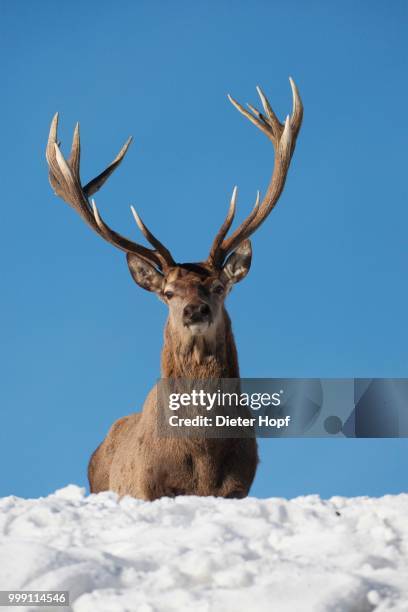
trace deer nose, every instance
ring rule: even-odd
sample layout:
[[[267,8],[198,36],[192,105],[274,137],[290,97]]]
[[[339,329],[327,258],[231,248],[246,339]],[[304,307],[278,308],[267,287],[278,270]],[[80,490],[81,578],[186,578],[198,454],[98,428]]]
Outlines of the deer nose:
[[[202,302],[195,303],[190,303],[185,306],[183,312],[183,318],[185,323],[196,323],[201,322],[210,318],[210,307],[206,303]]]

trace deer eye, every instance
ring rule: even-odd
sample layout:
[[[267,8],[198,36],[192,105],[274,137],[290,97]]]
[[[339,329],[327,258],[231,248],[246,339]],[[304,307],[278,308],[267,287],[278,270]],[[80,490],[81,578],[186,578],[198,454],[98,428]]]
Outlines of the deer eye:
[[[219,284],[214,287],[213,286],[212,292],[218,295],[219,295],[223,294],[224,290],[224,289],[223,285]]]
[[[174,292],[169,290],[168,290],[164,292],[165,297],[169,300],[174,296]]]

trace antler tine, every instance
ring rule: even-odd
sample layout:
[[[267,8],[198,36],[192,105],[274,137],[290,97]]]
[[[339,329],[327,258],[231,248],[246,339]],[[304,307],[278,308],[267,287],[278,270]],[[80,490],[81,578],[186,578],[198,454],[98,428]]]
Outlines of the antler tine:
[[[255,209],[235,231],[218,246],[218,260],[220,265],[228,253],[236,249],[238,245],[253,234],[266,219],[276,204],[283,189],[303,117],[303,105],[297,88],[292,78],[289,78],[293,99],[293,108],[291,117],[287,117],[284,124],[279,121],[270,104],[260,87],[256,87],[265,113],[265,116],[249,104],[250,112],[228,94],[228,98],[238,111],[251,121],[257,127],[272,141],[275,152],[275,160],[273,173],[268,188],[260,206]]]
[[[136,222],[140,230],[148,241],[154,246],[157,252],[163,259],[169,267],[175,266],[176,265],[170,252],[154,235],[147,227],[144,223],[141,218],[138,214],[133,206],[131,206],[131,211]]]
[[[269,137],[269,133],[265,125],[261,115],[258,110],[256,111],[257,117],[249,112],[238,102],[231,96],[228,93],[228,98],[238,111],[251,121],[255,125]]]
[[[113,162],[100,174],[83,188],[80,181],[80,143],[79,124],[75,127],[71,151],[68,162],[61,153],[57,140],[58,112],[52,120],[46,151],[46,156],[49,167],[49,180],[56,194],[62,198],[76,210],[87,224],[97,233],[109,242],[126,253],[132,253],[140,256],[149,261],[163,271],[174,263],[169,251],[145,228],[147,233],[143,232],[157,250],[150,249],[132,241],[111,229],[101,217],[94,202],[90,205],[88,198],[90,194],[95,193],[105,182],[122,161],[132,140],[130,137]]]
[[[162,259],[159,254],[142,245],[136,245],[138,249],[135,249],[135,243],[122,236],[109,227],[105,221],[102,218],[97,208],[95,200],[91,200],[94,217],[101,235],[110,243],[127,253],[134,253],[143,257],[153,263],[161,269],[165,268],[165,263]]]
[[[58,150],[57,134],[58,122],[59,116],[57,112],[52,119],[46,150],[46,157],[49,167],[49,178],[51,186],[56,194],[64,199],[64,195],[65,191],[68,187],[65,180],[60,167],[57,161],[56,147]]]
[[[279,130],[282,126],[271,106],[268,99],[263,92],[259,85],[256,89],[260,99],[263,107],[272,129],[275,138],[279,135]]]
[[[74,131],[72,144],[70,156],[68,160],[68,163],[78,181],[80,181],[79,170],[80,172],[80,141],[79,124],[77,121]]]
[[[231,226],[235,216],[236,209],[237,193],[238,189],[237,186],[234,186],[231,199],[229,208],[225,219],[214,240],[210,251],[209,260],[214,261],[216,260],[219,248],[223,241]]]
[[[303,105],[299,94],[298,89],[292,77],[289,77],[289,81],[292,89],[293,105],[292,115],[290,121],[291,121],[291,125],[296,135],[295,138],[296,138],[301,126],[302,121],[303,117]]]
[[[232,217],[227,226],[227,221],[230,214],[231,206],[226,219],[215,239],[208,259],[211,264],[216,267],[220,266],[225,258],[226,254],[222,246],[225,237],[233,221],[234,215]],[[251,212],[241,225],[245,229],[257,215],[259,208],[260,193],[258,189],[254,206]],[[234,214],[235,214],[236,193],[237,187],[234,188],[233,197],[235,193],[234,208]]]
[[[93,195],[99,190],[114,171],[119,165],[122,161],[126,154],[129,147],[132,142],[133,138],[129,137],[116,157],[106,169],[96,177],[86,184],[83,190],[87,197]]]
[[[53,117],[50,127],[50,129],[46,149],[46,158],[48,163],[50,164],[50,154],[52,151],[55,143],[57,143],[57,132],[59,116],[58,111]]]

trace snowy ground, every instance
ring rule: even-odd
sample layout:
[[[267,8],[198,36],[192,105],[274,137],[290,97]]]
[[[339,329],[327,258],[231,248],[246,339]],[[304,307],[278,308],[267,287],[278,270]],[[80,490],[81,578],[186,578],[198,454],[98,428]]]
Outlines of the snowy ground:
[[[226,500],[210,498],[181,497],[148,503],[128,498],[119,501],[113,493],[85,496],[82,489],[71,485],[46,498],[28,500],[12,497],[0,499],[0,589],[58,589],[70,591],[72,611],[77,612],[147,612],[220,611],[329,612],[408,611],[408,495],[390,496],[377,499],[335,497],[327,502],[314,495],[291,500],[269,499]],[[14,611],[40,608],[9,608]]]

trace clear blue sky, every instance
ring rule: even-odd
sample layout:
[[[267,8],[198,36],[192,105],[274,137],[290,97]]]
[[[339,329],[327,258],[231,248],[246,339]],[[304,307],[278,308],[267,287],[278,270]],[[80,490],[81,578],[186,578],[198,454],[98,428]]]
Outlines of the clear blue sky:
[[[115,418],[141,408],[145,394],[157,378],[166,307],[132,282],[122,254],[93,234],[68,206],[54,196],[48,184],[44,150],[50,120],[57,109],[61,114],[60,137],[67,151],[76,119],[81,121],[83,150],[82,177],[87,181],[109,163],[130,133],[135,138],[126,160],[96,198],[101,211],[115,229],[137,237],[129,209],[131,202],[179,260],[200,260],[206,253],[225,212],[233,185],[238,182],[240,219],[250,209],[257,189],[265,190],[272,167],[272,147],[266,138],[240,116],[225,98],[229,91],[242,102],[256,102],[255,85],[262,85],[281,118],[291,109],[288,75],[295,77],[305,104],[305,119],[285,191],[275,211],[253,240],[254,256],[251,274],[228,298],[244,377],[408,377],[407,203],[407,3],[403,1],[297,1],[209,2],[103,1],[37,2],[1,1],[2,91],[0,103],[2,123],[1,366],[0,495],[38,496],[71,482],[85,484],[87,460]],[[407,490],[407,441],[401,440],[295,440],[261,440],[261,463],[252,493],[258,496],[383,494]]]

